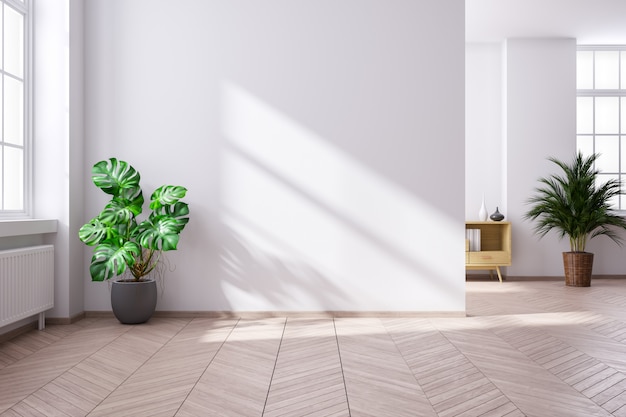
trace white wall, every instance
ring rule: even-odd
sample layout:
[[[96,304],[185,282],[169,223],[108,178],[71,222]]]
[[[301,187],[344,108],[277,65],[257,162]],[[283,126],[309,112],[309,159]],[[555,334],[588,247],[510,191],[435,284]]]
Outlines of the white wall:
[[[502,45],[498,43],[475,43],[466,45],[465,91],[466,95],[465,118],[465,183],[466,191],[465,218],[469,221],[479,220],[478,215],[483,195],[489,215],[497,208],[502,214],[507,215],[506,197],[503,193],[503,185],[506,181],[506,172],[503,167],[504,155],[503,142],[504,138],[502,123]]]
[[[78,229],[83,225],[84,201],[84,185],[87,177],[83,169],[84,165],[84,140],[85,136],[84,123],[84,18],[84,0],[68,0],[69,4],[69,39],[70,53],[68,59],[69,74],[68,85],[68,97],[69,117],[68,121],[69,143],[67,151],[68,163],[68,173],[69,201],[68,205],[69,217],[69,241],[68,274],[70,283],[70,303],[69,307],[70,317],[74,317],[84,312],[84,279],[86,275],[83,262],[78,254],[83,252],[83,244],[76,238]]]
[[[199,2],[95,0],[85,3],[85,173],[98,160],[114,156],[130,161],[141,173],[146,194],[165,181],[188,186],[191,220],[181,239],[180,250],[168,256],[177,269],[168,274],[158,310],[246,310],[465,311],[463,244],[464,192],[464,139],[464,1],[329,1]],[[106,284],[85,282],[85,310],[108,310],[110,306]],[[86,187],[86,220],[97,213],[106,198],[89,183]],[[90,250],[84,249],[85,271]]]
[[[83,267],[80,256],[76,256],[76,225],[82,216],[82,204],[83,174],[81,165],[83,136],[82,127],[82,0],[52,0],[35,3],[34,12],[35,27],[34,38],[34,102],[33,159],[34,173],[33,184],[34,198],[33,217],[58,219],[57,234],[44,236],[44,242],[55,244],[55,308],[47,314],[51,317],[73,317],[83,312]]]
[[[506,76],[507,160],[508,170],[507,181],[509,217],[515,224],[513,242],[513,264],[509,269],[510,275],[563,275],[561,252],[569,250],[568,241],[559,242],[554,235],[549,235],[540,241],[533,232],[533,224],[523,220],[524,213],[528,210],[527,201],[538,184],[537,179],[555,171],[552,163],[545,159],[550,156],[568,160],[575,154],[576,80],[576,43],[575,39],[509,39],[506,43]]]

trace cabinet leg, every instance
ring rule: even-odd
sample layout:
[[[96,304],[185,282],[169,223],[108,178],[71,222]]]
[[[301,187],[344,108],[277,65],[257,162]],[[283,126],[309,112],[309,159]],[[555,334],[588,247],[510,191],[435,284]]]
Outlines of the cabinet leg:
[[[498,276],[500,283],[502,283],[502,277],[501,272],[499,266],[496,266],[496,268]]]

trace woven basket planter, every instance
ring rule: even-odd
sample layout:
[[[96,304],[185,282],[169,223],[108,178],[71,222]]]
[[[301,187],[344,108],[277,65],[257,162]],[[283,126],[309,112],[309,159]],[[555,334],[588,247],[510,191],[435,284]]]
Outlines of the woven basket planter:
[[[563,260],[565,276],[565,283],[567,286],[584,287],[589,287],[591,283],[592,270],[593,264],[593,253],[585,252],[563,252]]]

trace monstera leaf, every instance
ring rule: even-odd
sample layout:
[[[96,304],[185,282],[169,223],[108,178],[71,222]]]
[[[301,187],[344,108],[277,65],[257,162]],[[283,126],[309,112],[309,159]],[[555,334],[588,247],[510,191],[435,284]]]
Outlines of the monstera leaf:
[[[150,209],[156,210],[164,206],[171,205],[179,201],[180,199],[185,197],[187,190],[186,188],[181,186],[163,185],[154,191],[151,197]]]
[[[151,217],[162,216],[166,217],[170,217],[178,220],[181,227],[179,232],[183,230],[184,226],[186,225],[189,220],[188,216],[189,212],[188,204],[179,201],[172,205],[168,205],[162,206],[157,209],[153,210]]]
[[[97,217],[92,219],[86,224],[81,227],[79,231],[79,239],[84,243],[89,246],[93,246],[105,240],[110,234],[111,226],[104,223]]]
[[[95,164],[92,169],[92,179],[95,185],[101,189],[106,193],[115,196],[121,196],[128,199],[130,195],[135,194],[137,189],[139,189],[140,175],[131,165],[124,161],[119,161],[115,158],[111,158],[107,161],[101,161]]]
[[[126,271],[127,265],[132,266],[135,258],[141,255],[141,249],[137,243],[128,241],[119,246],[112,240],[101,244],[96,247],[93,254],[90,267],[90,273],[93,281],[101,281],[109,279],[116,275],[121,275]]]
[[[132,200],[124,198],[114,197],[105,207],[99,216],[101,221],[106,224],[125,224],[129,222],[142,212],[142,208],[144,201],[141,190],[138,195]]]
[[[172,206],[164,206],[157,210],[146,220],[139,225],[137,239],[141,246],[155,250],[164,250],[162,251],[176,250],[180,233],[188,222],[190,218],[186,217],[189,213],[188,205],[186,203],[178,202]]]

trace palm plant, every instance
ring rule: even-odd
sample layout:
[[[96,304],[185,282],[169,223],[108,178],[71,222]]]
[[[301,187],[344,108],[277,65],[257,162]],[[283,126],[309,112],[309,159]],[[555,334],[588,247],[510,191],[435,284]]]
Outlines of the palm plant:
[[[543,186],[536,189],[537,194],[527,201],[532,207],[525,215],[525,219],[536,220],[535,232],[542,237],[552,230],[556,230],[560,238],[567,236],[570,242],[571,252],[585,252],[585,247],[588,240],[597,236],[606,235],[619,245],[622,241],[613,228],[626,229],[626,220],[613,212],[610,206],[610,200],[622,194],[621,183],[617,180],[611,179],[598,185],[598,171],[594,168],[594,164],[599,155],[595,153],[585,158],[579,151],[570,165],[553,157],[548,160],[558,165],[563,171],[562,175],[553,174],[538,180]]]
[[[180,200],[186,195],[187,189],[180,186],[164,185],[156,189],[151,196],[151,201],[149,207],[152,211],[146,219],[140,222],[137,217],[143,212],[144,198],[140,183],[140,174],[127,162],[112,158],[96,163],[92,169],[92,180],[97,187],[112,197],[100,214],[81,227],[79,231],[79,239],[88,246],[95,246],[90,266],[90,273],[93,281],[102,281],[124,274],[128,269],[136,282],[140,281],[159,265],[162,252],[176,249],[181,232],[189,221],[189,212],[188,205]]]

